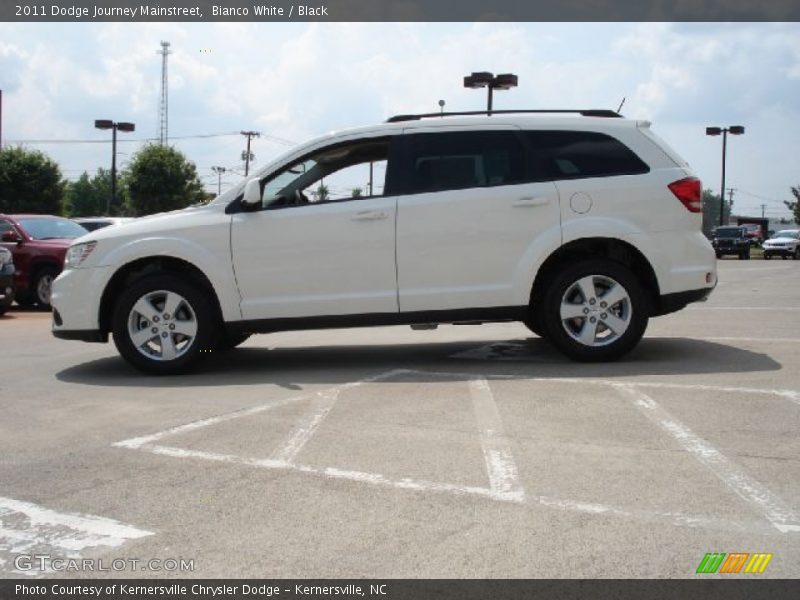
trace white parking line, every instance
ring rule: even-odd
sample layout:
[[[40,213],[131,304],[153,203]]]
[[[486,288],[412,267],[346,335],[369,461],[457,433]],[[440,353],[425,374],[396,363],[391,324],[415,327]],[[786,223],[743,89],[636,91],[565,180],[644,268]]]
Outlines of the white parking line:
[[[638,390],[632,385],[616,383],[612,387],[627,397],[649,419],[670,435],[688,452],[713,473],[734,492],[757,509],[775,528],[784,533],[791,532],[800,532],[800,517],[778,497],[762,484],[749,476],[732,463],[719,451],[694,433],[685,425],[673,417],[649,396]]]
[[[270,458],[278,462],[292,463],[296,457],[318,428],[335,404],[339,396],[340,389],[324,390],[317,394],[311,399],[312,409],[307,416],[290,434],[283,445],[277,448]]]
[[[479,430],[481,445],[484,455],[491,488],[494,493],[505,498],[515,497],[524,501],[524,491],[519,480],[517,467],[513,457],[510,444],[504,433],[502,421],[487,379],[472,379],[469,384],[476,420]]]
[[[72,558],[80,556],[80,552],[86,549],[98,547],[119,547],[127,541],[153,535],[152,532],[138,529],[115,520],[102,517],[72,513],[63,513],[48,509],[32,503],[0,496],[0,564],[5,563],[1,555],[5,552],[14,555],[34,552],[38,554],[50,553]],[[12,567],[7,572],[17,575],[44,575],[41,571],[17,571]]]

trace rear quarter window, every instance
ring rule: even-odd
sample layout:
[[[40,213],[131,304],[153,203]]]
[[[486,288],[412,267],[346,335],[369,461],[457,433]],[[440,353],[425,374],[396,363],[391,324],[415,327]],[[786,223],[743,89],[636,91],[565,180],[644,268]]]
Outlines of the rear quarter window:
[[[573,131],[526,131],[525,135],[531,146],[534,155],[541,164],[541,169],[552,179],[571,179],[643,174],[649,172],[649,167],[633,151],[620,141],[604,133]]]

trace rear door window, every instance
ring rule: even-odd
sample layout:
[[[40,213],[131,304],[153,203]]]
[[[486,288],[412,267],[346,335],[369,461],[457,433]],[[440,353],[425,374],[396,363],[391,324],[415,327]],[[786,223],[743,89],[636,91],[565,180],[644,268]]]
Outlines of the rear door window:
[[[524,145],[516,131],[471,131],[424,133],[415,133],[404,135],[406,146],[406,167],[401,185],[404,193],[421,193],[470,188],[509,185],[525,182],[528,169]]]

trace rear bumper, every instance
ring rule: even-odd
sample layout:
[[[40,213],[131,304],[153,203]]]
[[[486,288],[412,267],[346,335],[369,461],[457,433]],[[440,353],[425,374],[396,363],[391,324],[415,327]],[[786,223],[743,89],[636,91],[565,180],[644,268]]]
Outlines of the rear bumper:
[[[659,316],[675,312],[684,308],[690,303],[706,301],[715,287],[709,287],[668,294],[659,296],[659,304],[651,316]]]

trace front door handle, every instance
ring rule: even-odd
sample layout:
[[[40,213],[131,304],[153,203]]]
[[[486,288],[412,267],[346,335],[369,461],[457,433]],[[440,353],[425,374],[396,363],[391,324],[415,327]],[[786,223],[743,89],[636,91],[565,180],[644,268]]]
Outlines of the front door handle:
[[[513,207],[532,207],[541,206],[545,205],[549,203],[549,199],[545,197],[524,197],[517,200],[513,203]]]
[[[370,221],[386,219],[388,215],[385,211],[368,210],[357,212],[352,218],[352,220],[361,221]]]

